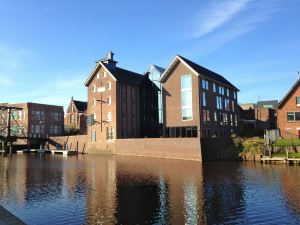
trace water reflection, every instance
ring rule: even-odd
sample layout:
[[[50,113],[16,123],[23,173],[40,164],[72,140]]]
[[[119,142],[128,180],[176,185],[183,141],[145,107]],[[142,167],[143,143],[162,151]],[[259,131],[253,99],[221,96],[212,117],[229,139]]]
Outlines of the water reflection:
[[[282,167],[268,167],[257,164],[247,164],[232,162],[221,163],[217,162],[201,164],[197,162],[149,158],[118,156],[97,156],[89,155],[64,158],[60,156],[42,155],[19,155],[11,158],[0,158],[0,202],[22,219],[29,224],[194,224],[213,224],[264,223],[272,221],[276,224],[298,223],[300,210],[299,181],[291,178],[299,175],[299,167],[290,168]]]

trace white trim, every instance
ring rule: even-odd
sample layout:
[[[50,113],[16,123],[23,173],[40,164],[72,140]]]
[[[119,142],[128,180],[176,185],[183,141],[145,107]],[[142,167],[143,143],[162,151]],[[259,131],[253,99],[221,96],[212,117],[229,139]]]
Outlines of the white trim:
[[[102,62],[98,62],[94,69],[89,75],[88,79],[85,81],[84,85],[87,86],[87,85],[94,75],[99,66],[105,67],[104,68],[113,79],[113,80],[117,81],[115,77],[113,75],[106,67]]]
[[[176,60],[179,60],[181,62],[192,71],[195,75],[199,76],[199,74],[192,68],[178,55],[177,54],[171,63],[164,72],[161,76],[160,81],[161,82],[163,82],[164,78],[168,73],[169,71],[172,67]]]

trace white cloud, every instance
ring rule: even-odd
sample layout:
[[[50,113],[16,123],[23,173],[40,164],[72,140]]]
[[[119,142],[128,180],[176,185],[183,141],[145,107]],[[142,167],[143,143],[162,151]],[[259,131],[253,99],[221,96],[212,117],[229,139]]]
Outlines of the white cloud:
[[[194,20],[193,25],[195,28],[194,32],[192,34],[193,37],[200,37],[204,35],[213,31],[232,19],[235,16],[242,11],[247,8],[248,5],[251,0],[239,0],[233,1],[229,0],[225,0],[223,1],[213,1],[207,8],[202,11],[201,10],[197,16],[196,16]]]
[[[233,7],[228,11],[232,13],[225,14],[227,13],[222,14],[220,9],[217,10],[220,18],[214,20],[209,16],[212,20],[212,22],[208,22],[208,25],[205,25],[206,18],[205,20],[199,22],[199,26],[194,26],[194,30],[192,32],[192,37],[197,37],[193,44],[193,49],[190,49],[189,55],[204,55],[213,51],[219,48],[225,44],[241,36],[258,28],[258,25],[268,20],[279,10],[281,6],[282,0],[264,0],[256,1],[253,0],[249,1],[243,1],[244,5],[241,7],[242,3],[240,3],[240,7]],[[230,20],[231,19],[230,23],[226,24],[224,23]],[[243,13],[241,13],[237,16],[238,12],[241,12],[243,9]],[[221,8],[225,10],[224,6],[218,8]],[[219,30],[215,29],[219,26]],[[208,34],[204,37],[203,36],[204,34]],[[213,13],[213,7],[211,10]]]

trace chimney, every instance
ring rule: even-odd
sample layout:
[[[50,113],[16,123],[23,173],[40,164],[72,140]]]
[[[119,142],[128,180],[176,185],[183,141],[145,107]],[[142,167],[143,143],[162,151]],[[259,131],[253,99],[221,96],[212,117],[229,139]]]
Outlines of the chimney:
[[[105,64],[111,69],[115,69],[116,68],[116,64],[119,63],[113,59],[114,55],[115,54],[111,51],[110,51],[106,54],[106,58],[102,60],[101,61]]]

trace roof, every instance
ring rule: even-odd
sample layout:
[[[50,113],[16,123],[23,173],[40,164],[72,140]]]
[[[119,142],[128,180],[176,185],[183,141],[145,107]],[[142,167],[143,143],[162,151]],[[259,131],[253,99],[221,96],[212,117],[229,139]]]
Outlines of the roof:
[[[256,105],[257,108],[276,108],[278,104],[278,100],[268,100],[266,101],[258,101]]]
[[[198,75],[200,75],[207,79],[212,80],[216,82],[221,83],[238,91],[239,91],[237,87],[236,87],[221,75],[214,72],[191,61],[179,55],[177,55],[169,67],[167,68],[162,76],[161,80],[162,82],[165,75],[171,68],[173,63],[178,59],[182,61],[191,69]]]
[[[73,99],[74,104],[79,112],[84,112],[87,108],[87,102],[80,101],[74,100]]]
[[[156,65],[153,64],[152,66],[156,68],[161,74],[164,73],[165,69]]]
[[[88,78],[85,83],[85,86],[88,86],[92,80],[93,76],[94,78],[95,73],[100,66],[102,66],[109,74],[111,76],[115,79],[114,80],[124,83],[135,85],[139,85],[140,81],[143,79],[143,75],[138,73],[133,72],[122,68],[118,67],[113,68],[108,66],[101,61],[98,61],[94,69],[90,74]]]
[[[277,108],[280,108],[285,101],[290,95],[293,91],[300,83],[300,79],[299,78],[288,92],[279,103],[278,102]]]
[[[115,69],[111,69],[107,67],[107,68],[110,72],[116,79],[118,81],[122,83],[132,84],[135,85],[139,85],[140,81],[143,79],[143,75],[121,68],[117,67]]]

